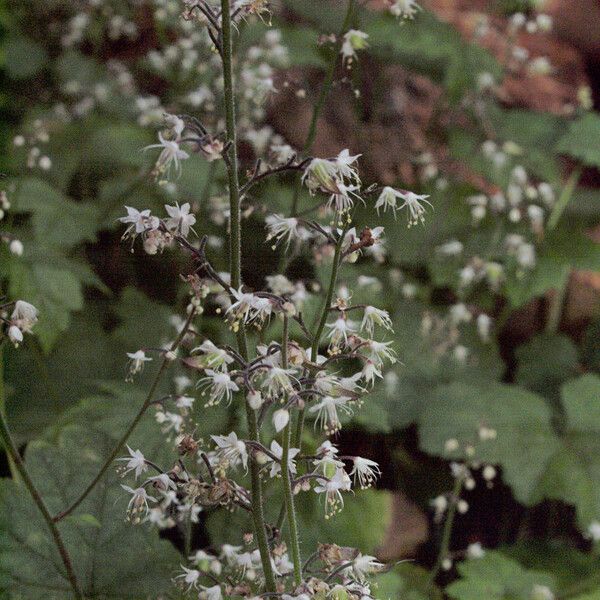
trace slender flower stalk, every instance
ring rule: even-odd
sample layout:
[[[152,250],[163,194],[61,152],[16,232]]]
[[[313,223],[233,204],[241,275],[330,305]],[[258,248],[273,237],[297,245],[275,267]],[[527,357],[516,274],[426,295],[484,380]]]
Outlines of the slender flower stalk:
[[[239,289],[241,285],[241,216],[238,171],[237,142],[233,72],[233,51],[230,0],[221,0],[222,29],[222,55],[225,110],[227,137],[230,147],[227,158],[230,210],[230,262],[231,284],[234,289]],[[264,514],[262,482],[260,477],[259,466],[253,459],[250,466],[252,493],[252,513],[256,538],[258,544],[267,592],[274,593],[276,589],[269,548]],[[246,410],[250,440],[260,442],[256,412],[246,402]],[[248,360],[248,351],[244,325],[242,324],[237,333],[238,350],[244,359]]]
[[[167,370],[168,366],[171,362],[166,354],[152,383],[144,402],[128,428],[117,443],[111,453],[102,466],[97,474],[87,487],[70,506],[55,516],[52,521],[57,522],[70,515],[83,501],[95,487],[113,462],[118,457],[130,436],[137,426],[154,400],[154,395],[163,376]],[[170,352],[175,352],[187,333],[195,315],[195,310],[191,310],[187,320],[184,326],[170,348]]]
[[[289,531],[289,540],[294,572],[294,585],[299,586],[302,580],[302,570],[299,543],[298,531],[290,469],[288,465],[290,452],[291,436],[291,424],[288,422],[282,433],[282,445],[281,468],[282,478],[284,486],[284,495]],[[289,321],[288,316],[284,316],[283,327],[283,335],[281,351],[281,361],[283,369],[287,369],[288,365]]]
[[[83,600],[84,597],[72,565],[71,559],[58,528],[43,499],[31,478],[15,444],[10,433],[3,411],[0,411],[0,435],[5,449],[42,516],[47,525],[59,553],[66,572],[66,577],[73,592],[75,600]]]
[[[343,42],[343,36],[349,29],[351,24],[355,6],[355,0],[348,0],[348,3],[344,21],[340,30],[338,46],[333,52],[317,101],[314,105],[308,132],[303,149],[303,154],[310,154],[312,150],[316,137],[318,120],[320,116],[332,86],[340,49]],[[292,203],[291,216],[296,216],[297,212],[300,190],[300,185],[296,184]]]

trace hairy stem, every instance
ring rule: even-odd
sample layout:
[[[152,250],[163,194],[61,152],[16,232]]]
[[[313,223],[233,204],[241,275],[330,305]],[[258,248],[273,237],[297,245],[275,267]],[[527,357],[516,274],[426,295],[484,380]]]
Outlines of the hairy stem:
[[[285,508],[286,508],[289,531],[289,542],[291,555],[294,571],[294,582],[297,587],[302,583],[302,570],[297,522],[291,478],[291,474],[288,467],[291,438],[291,424],[288,422],[282,433],[282,445],[281,470],[284,490]],[[281,362],[283,370],[288,368],[288,350],[289,328],[288,316],[284,316],[283,329],[283,338],[281,350]]]
[[[97,474],[87,487],[71,505],[53,518],[55,523],[72,513],[83,501],[95,487],[113,462],[121,452],[127,441],[152,403],[154,396],[159,384],[171,361],[165,356],[152,383],[144,402],[128,428],[117,443],[109,456]],[[195,315],[195,310],[192,309],[183,328],[171,346],[170,350],[175,351],[178,347],[185,336]]]
[[[83,595],[73,568],[70,557],[58,528],[30,476],[14,442],[2,411],[0,411],[0,435],[7,453],[19,474],[20,478],[27,488],[34,502],[38,508],[44,519],[52,536],[54,543],[59,553],[66,572],[66,577],[71,587],[76,600],[83,600]]]
[[[335,47],[322,85],[319,94],[317,101],[314,105],[308,132],[303,148],[303,154],[306,155],[311,153],[316,137],[318,120],[320,116],[332,86],[339,54],[341,44],[340,40],[350,26],[355,4],[355,0],[348,0],[347,9],[343,24],[340,30],[338,42]],[[297,212],[300,190],[300,185],[296,185],[292,202],[291,216],[296,216]]]
[[[230,270],[232,287],[237,290],[241,284],[241,216],[238,171],[237,142],[233,72],[232,26],[229,0],[221,0],[222,28],[222,57],[224,84],[224,98],[227,136],[230,147],[227,160],[230,206]],[[259,548],[267,592],[274,593],[276,589],[269,548],[264,513],[263,493],[258,464],[252,459],[251,464],[252,511],[256,540]],[[250,440],[259,442],[259,432],[256,414],[246,401],[246,410]],[[244,359],[248,360],[248,348],[244,329],[242,325],[237,333],[238,350]]]

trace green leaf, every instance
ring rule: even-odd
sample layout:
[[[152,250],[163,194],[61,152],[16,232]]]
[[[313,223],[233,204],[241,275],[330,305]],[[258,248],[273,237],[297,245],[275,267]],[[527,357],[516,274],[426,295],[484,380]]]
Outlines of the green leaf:
[[[466,456],[464,448],[471,445],[475,450],[475,457],[482,462],[502,465],[504,480],[512,487],[517,499],[527,505],[539,501],[537,486],[544,473],[548,461],[560,448],[560,441],[552,431],[551,412],[544,399],[530,392],[506,385],[494,384],[484,387],[478,387],[456,383],[446,386],[441,386],[432,400],[427,403],[420,418],[420,446],[431,454],[453,459]],[[478,434],[482,426],[496,430],[496,439],[481,441]],[[455,439],[459,442],[460,450],[449,452],[444,448],[448,439]]]
[[[80,518],[66,519],[58,525],[71,558],[75,572],[86,598],[130,600],[157,596],[171,588],[171,577],[178,564],[177,553],[168,542],[160,540],[157,532],[142,526],[135,526],[123,521],[128,499],[119,484],[119,477],[112,470],[97,486],[80,507],[85,523]],[[0,576],[10,597],[25,600],[67,600],[73,597],[64,575],[61,561],[44,522],[24,486],[10,480],[1,480],[0,513],[4,534],[0,541]],[[94,476],[113,443],[112,439],[86,429],[74,428],[62,434],[54,445],[41,441],[31,443],[27,449],[26,462],[33,479],[52,514],[62,510]],[[90,527],[90,517],[100,525]]]
[[[536,586],[544,586],[553,589],[555,585],[554,577],[546,573],[527,570],[515,561],[496,551],[489,551],[481,558],[467,560],[459,564],[458,569],[462,579],[449,585],[446,591],[450,597],[456,600],[535,600],[533,593]]]
[[[515,379],[517,383],[548,398],[557,399],[560,394],[560,386],[568,379],[576,375],[578,363],[578,351],[571,339],[564,335],[543,333],[535,336],[528,342],[517,349],[516,356],[518,363]]]
[[[7,38],[4,43],[3,48],[5,55],[5,62],[6,70],[9,76],[14,79],[28,79],[38,74],[45,66],[48,60],[48,55],[43,45],[21,34],[14,33]]]
[[[559,140],[556,148],[558,153],[567,154],[578,159],[587,166],[591,166],[600,167],[600,145],[597,143],[600,138],[600,116],[591,112],[572,122],[566,134]]]
[[[72,246],[83,241],[95,241],[99,214],[97,208],[89,204],[73,202],[45,181],[33,177],[19,181],[14,198],[14,209],[20,212],[32,212],[32,221],[38,244],[56,246],[63,248]]]

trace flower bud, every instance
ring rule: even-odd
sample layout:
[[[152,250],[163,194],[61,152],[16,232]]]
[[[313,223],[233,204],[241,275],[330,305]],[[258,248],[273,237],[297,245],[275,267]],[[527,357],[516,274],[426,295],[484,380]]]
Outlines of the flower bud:
[[[290,417],[289,412],[285,409],[279,409],[274,412],[273,417],[273,424],[275,428],[276,432],[279,432],[285,428],[289,422]]]

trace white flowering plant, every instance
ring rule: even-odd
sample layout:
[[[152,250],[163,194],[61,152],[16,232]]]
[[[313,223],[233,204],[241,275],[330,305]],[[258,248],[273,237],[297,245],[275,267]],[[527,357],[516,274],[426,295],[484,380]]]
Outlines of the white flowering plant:
[[[306,1],[216,0],[65,1],[10,6],[21,33],[7,42],[9,77],[41,90],[12,140],[15,155],[1,200],[3,281],[7,294],[1,308],[8,419],[0,420],[12,480],[4,480],[1,505],[8,535],[0,550],[3,586],[9,598],[333,598],[337,600],[377,598],[579,598],[595,589],[595,560],[600,532],[595,405],[600,389],[593,323],[578,346],[558,330],[566,316],[570,270],[599,268],[598,245],[581,231],[598,220],[595,212],[582,212],[577,184],[584,166],[599,166],[597,151],[588,141],[600,127],[583,86],[558,114],[510,110],[505,80],[551,78],[557,70],[545,55],[531,56],[521,38],[547,35],[553,20],[533,7],[501,20],[478,18],[469,43],[414,0],[388,0],[373,8],[353,0],[320,7]],[[391,142],[416,115],[389,81],[383,108],[373,96],[368,77],[392,66],[411,73],[406,89],[418,89],[423,74],[441,88],[424,138],[400,149]],[[430,541],[419,553],[380,546],[383,537],[404,542],[403,519],[392,506],[405,493],[426,524],[417,542]],[[540,301],[544,331],[516,349],[502,341],[520,309]],[[541,501],[569,525],[569,543],[549,551],[567,530],[549,524],[541,551],[530,546]],[[562,181],[559,155],[569,155],[582,164]],[[502,60],[483,49],[490,35],[504,39]],[[564,574],[563,564],[581,560],[581,582]],[[337,117],[359,111],[362,119],[335,131]],[[476,523],[483,505],[485,532]],[[510,520],[525,513],[516,532]]]

